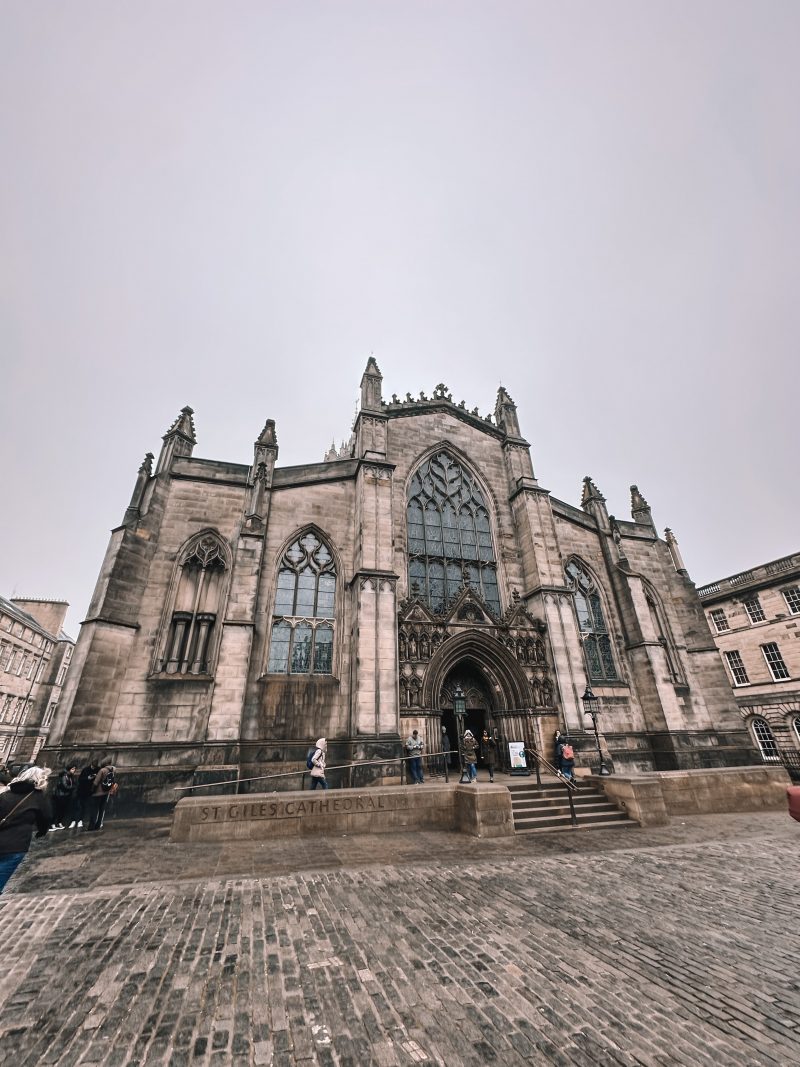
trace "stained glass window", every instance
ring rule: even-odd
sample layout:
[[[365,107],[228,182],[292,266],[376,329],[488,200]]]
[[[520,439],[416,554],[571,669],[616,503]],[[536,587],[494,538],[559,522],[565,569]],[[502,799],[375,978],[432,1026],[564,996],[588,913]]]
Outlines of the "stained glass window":
[[[284,554],[277,577],[272,631],[267,669],[268,673],[315,674],[332,674],[333,650],[333,621],[335,609],[336,573],[330,549],[310,532],[292,544]]]
[[[415,593],[437,613],[442,613],[466,584],[476,591],[495,615],[501,614],[496,561],[486,500],[475,479],[449,452],[442,450],[423,463],[411,479],[407,508],[409,591]]]
[[[575,605],[590,681],[596,683],[618,680],[612,649],[611,639],[605,621],[601,598],[591,576],[573,559],[565,568],[567,582],[574,591]]]

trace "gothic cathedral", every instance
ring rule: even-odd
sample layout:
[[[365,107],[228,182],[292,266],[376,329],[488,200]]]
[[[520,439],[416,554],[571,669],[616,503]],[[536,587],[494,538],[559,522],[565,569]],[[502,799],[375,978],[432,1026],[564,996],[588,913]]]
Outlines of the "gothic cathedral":
[[[588,685],[599,701],[597,717],[604,753],[615,768],[629,772],[749,764],[754,757],[703,610],[670,531],[659,537],[647,503],[634,485],[631,520],[615,519],[592,480],[585,478],[580,508],[556,499],[538,483],[512,398],[501,387],[492,416],[455,402],[444,384],[428,396],[383,399],[381,370],[371,358],[362,379],[360,408],[350,441],[318,463],[280,468],[275,423],[269,419],[254,446],[252,465],[194,458],[194,412],[185,407],[165,436],[157,464],[147,453],[121,526],[114,529],[48,744],[51,760],[107,754],[125,776],[126,790],[150,801],[174,800],[173,786],[281,774],[289,776],[253,783],[252,789],[298,788],[308,745],[326,735],[330,766],[369,762],[355,774],[330,772],[331,784],[363,784],[398,772],[395,765],[372,762],[401,756],[402,741],[416,726],[430,751],[438,749],[443,725],[454,740],[454,693],[466,697],[465,726],[496,729],[502,742],[523,741],[549,756],[555,728],[570,732],[579,763],[591,767],[598,754],[581,699]]]

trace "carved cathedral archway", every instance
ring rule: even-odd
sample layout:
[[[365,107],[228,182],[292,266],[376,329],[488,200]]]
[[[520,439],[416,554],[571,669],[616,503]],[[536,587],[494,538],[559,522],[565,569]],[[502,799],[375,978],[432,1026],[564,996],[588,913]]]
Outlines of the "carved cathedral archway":
[[[476,630],[469,630],[448,639],[440,646],[428,664],[422,682],[421,703],[424,708],[436,709],[440,703],[443,690],[449,674],[460,664],[473,664],[493,688],[492,699],[494,710],[499,711],[531,707],[532,701],[529,683],[522,668],[501,643],[484,632]]]

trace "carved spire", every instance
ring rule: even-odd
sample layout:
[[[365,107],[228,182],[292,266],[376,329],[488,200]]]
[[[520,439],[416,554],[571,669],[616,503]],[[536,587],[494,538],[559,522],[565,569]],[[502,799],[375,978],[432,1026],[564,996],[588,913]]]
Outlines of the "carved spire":
[[[361,411],[380,411],[382,406],[382,375],[374,358],[370,356],[361,381]]]
[[[196,440],[195,429],[193,417],[194,412],[191,407],[185,406],[179,415],[162,438],[163,444],[157,466],[156,475],[170,469],[175,458],[191,457]]]
[[[267,419],[263,429],[254,444],[254,456],[250,476],[250,493],[244,525],[245,530],[256,534],[263,530],[269,510],[269,496],[275,466],[278,454],[278,446],[274,420]]]
[[[495,420],[498,426],[510,437],[520,438],[521,436],[516,405],[502,384],[498,390],[495,409]]]
[[[127,526],[136,525],[141,515],[141,508],[145,490],[149,480],[152,476],[154,453],[148,452],[139,468],[130,503],[125,513],[122,525]]]
[[[584,509],[590,501],[595,500],[605,503],[605,499],[593,481],[590,476],[584,476],[581,501],[581,505]]]
[[[594,517],[600,529],[609,530],[609,518],[605,498],[600,492],[591,478],[587,475],[583,481],[581,505],[586,512]]]
[[[631,493],[631,514],[634,521],[651,527],[654,533],[656,532],[650,508],[646,500],[640,492],[636,485],[631,485],[630,489]]]
[[[670,528],[666,528],[664,532],[667,545],[676,571],[683,575],[688,575],[678,546],[678,542],[673,532]]]

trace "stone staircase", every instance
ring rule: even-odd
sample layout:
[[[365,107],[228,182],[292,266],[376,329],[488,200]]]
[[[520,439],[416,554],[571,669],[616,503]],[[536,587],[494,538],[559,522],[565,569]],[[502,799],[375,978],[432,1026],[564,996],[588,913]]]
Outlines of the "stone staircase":
[[[572,794],[577,820],[577,827],[572,826],[567,789],[555,779],[543,780],[541,788],[528,780],[507,786],[511,794],[515,833],[542,833],[575,829],[612,828],[626,828],[639,826],[627,814],[606,798],[602,790],[592,785],[580,783],[577,791]]]

